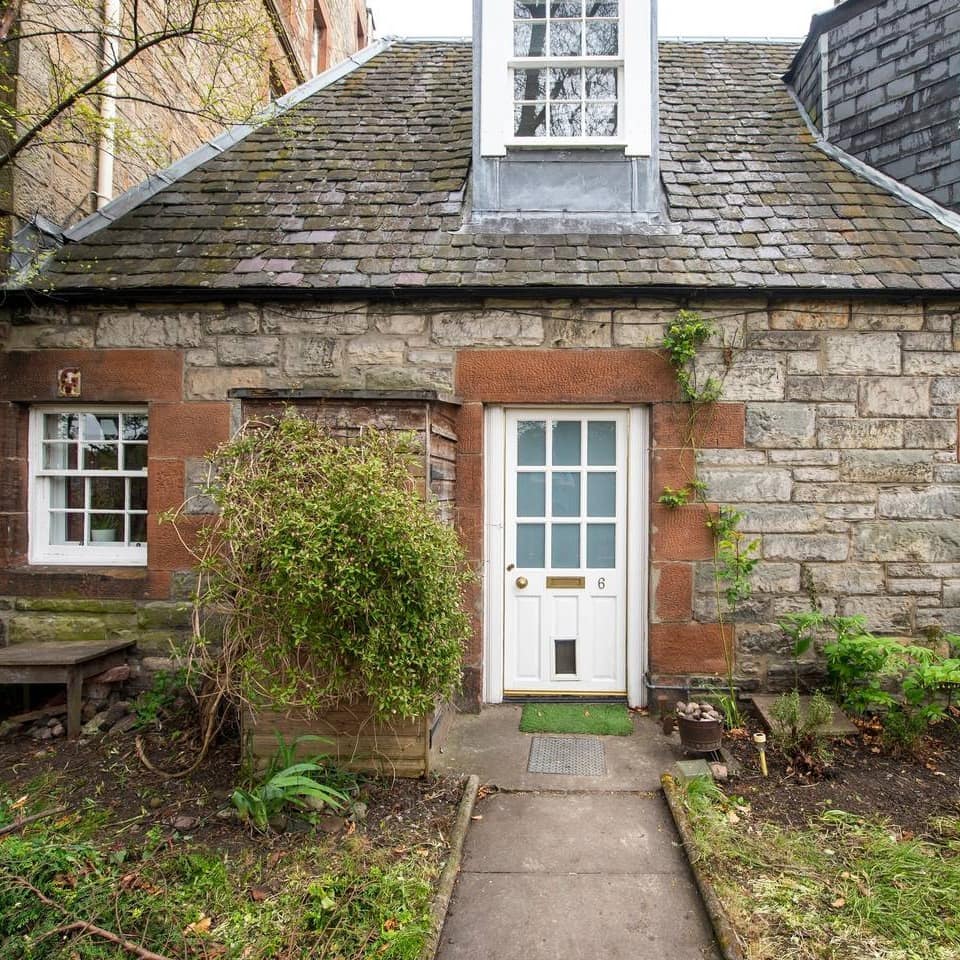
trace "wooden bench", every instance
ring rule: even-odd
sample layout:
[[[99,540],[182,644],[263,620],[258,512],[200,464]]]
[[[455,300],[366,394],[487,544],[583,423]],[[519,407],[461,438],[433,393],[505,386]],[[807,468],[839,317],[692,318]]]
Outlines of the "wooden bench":
[[[126,662],[126,653],[134,644],[133,640],[113,641],[72,641],[16,644],[0,649],[0,684],[65,684],[67,691],[67,730],[69,738],[74,739],[79,736],[81,728],[82,683],[87,679]]]

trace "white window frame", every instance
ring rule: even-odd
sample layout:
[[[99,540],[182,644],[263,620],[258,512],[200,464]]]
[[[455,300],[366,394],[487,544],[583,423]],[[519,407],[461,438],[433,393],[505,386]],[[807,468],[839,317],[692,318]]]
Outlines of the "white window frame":
[[[107,566],[146,566],[148,554],[147,543],[137,546],[113,543],[78,545],[70,544],[50,545],[50,485],[46,479],[64,476],[77,478],[116,477],[148,478],[148,470],[133,471],[123,470],[94,471],[79,469],[43,469],[43,417],[48,414],[99,414],[108,413],[149,415],[146,405],[108,404],[85,404],[81,405],[35,406],[30,410],[29,427],[29,488],[28,501],[29,523],[29,563],[37,565]],[[149,456],[149,426],[147,448]]]
[[[559,58],[555,57],[517,58],[513,52],[514,0],[482,0],[483,15],[481,37],[481,124],[480,139],[482,156],[505,156],[508,147],[559,148],[622,148],[627,156],[650,156],[652,147],[653,78],[652,73],[652,0],[620,0],[620,55],[616,57],[589,57]],[[618,67],[618,135],[611,137],[515,137],[514,130],[513,69],[548,67]]]

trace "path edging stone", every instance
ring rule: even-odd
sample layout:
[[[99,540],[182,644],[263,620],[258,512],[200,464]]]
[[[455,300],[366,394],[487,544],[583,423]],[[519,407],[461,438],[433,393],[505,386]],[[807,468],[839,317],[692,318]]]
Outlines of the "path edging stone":
[[[431,908],[431,928],[420,954],[420,960],[434,960],[438,950],[442,932],[456,880],[460,870],[464,845],[479,790],[479,777],[471,774],[467,779],[458,809],[457,816],[450,839],[450,852],[439,879],[438,886]]]
[[[695,845],[692,828],[683,805],[677,781],[669,774],[663,774],[661,778],[662,789],[673,820],[682,841],[682,845],[715,934],[716,940],[725,960],[746,960],[742,942],[711,881],[702,869],[695,855]]]

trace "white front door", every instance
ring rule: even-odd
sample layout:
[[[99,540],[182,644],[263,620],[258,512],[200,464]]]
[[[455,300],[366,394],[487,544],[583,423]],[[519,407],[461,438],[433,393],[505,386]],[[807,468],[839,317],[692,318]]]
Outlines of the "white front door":
[[[506,412],[504,516],[504,694],[592,694],[625,695],[627,691],[627,570],[628,410],[511,410]]]

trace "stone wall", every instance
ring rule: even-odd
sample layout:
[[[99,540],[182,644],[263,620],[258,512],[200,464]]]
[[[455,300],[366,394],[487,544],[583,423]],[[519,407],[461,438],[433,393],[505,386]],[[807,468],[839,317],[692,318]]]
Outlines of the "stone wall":
[[[777,686],[789,673],[788,651],[774,621],[785,613],[807,608],[813,591],[826,613],[863,613],[875,631],[916,637],[933,628],[960,631],[960,472],[958,464],[958,406],[960,402],[960,302],[710,300],[698,303],[636,298],[585,301],[502,299],[471,302],[303,303],[40,307],[11,316],[1,335],[0,380],[7,422],[31,400],[47,399],[46,385],[64,358],[79,366],[100,399],[117,399],[118,381],[151,401],[150,510],[177,505],[201,456],[239,417],[239,401],[228,399],[229,390],[431,390],[460,394],[464,401],[458,427],[457,512],[472,560],[482,561],[482,409],[485,402],[624,402],[652,404],[650,666],[657,678],[710,674],[722,670],[722,649],[710,579],[711,544],[700,507],[667,508],[655,502],[665,486],[679,487],[692,477],[694,455],[683,439],[686,411],[658,345],[681,304],[714,319],[722,332],[703,350],[699,367],[724,379],[723,402],[698,426],[697,456],[713,502],[733,505],[745,514],[744,529],[761,541],[755,593],[737,622],[738,671],[746,684]],[[135,589],[126,581],[97,580],[98,597],[172,602],[190,560],[162,529],[150,526],[150,568]],[[0,575],[0,597],[19,598],[77,590],[82,572],[62,572],[62,580],[31,577],[9,542],[24,501],[14,481],[0,504],[6,524],[6,572]],[[480,691],[480,587],[473,603],[477,638],[467,658],[472,691]],[[163,391],[155,387],[163,357],[178,358],[162,373]],[[40,615],[14,606],[4,619]],[[14,464],[18,441],[7,441],[8,468]],[[116,373],[117,364],[130,367],[130,383]]]

